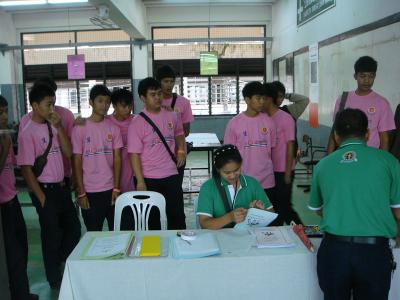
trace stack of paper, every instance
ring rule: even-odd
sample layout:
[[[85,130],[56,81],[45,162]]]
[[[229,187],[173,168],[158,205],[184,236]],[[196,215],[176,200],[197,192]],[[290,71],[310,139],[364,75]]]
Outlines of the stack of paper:
[[[197,234],[196,239],[190,241],[186,241],[179,237],[172,237],[171,242],[172,256],[175,258],[197,258],[209,256],[216,255],[220,253],[220,249],[216,238],[214,234],[209,232],[203,232]]]
[[[268,227],[266,228],[255,228],[254,231],[256,238],[256,244],[258,248],[271,248],[288,247],[292,247],[296,245],[290,237],[286,228],[284,227]]]
[[[110,233],[109,235],[101,235],[93,237],[89,243],[82,256],[81,259],[115,259],[124,257],[131,242],[132,238],[132,233],[122,233],[118,234],[114,233]]]

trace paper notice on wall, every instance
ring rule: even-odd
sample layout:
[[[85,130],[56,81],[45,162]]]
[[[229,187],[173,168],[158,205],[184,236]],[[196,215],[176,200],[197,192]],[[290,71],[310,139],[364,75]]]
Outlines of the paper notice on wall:
[[[70,80],[85,79],[85,59],[84,54],[79,54],[81,55],[68,55],[67,58],[67,63],[68,79]]]
[[[318,128],[318,114],[319,92],[319,68],[318,59],[319,61],[318,43],[314,43],[309,46],[309,97],[311,102],[309,106],[309,119],[310,127],[314,128]]]

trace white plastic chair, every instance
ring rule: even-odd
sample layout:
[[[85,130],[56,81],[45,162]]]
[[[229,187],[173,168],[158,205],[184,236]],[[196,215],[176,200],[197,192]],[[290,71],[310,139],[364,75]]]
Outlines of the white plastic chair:
[[[167,230],[166,205],[164,196],[159,193],[151,191],[133,191],[131,192],[127,192],[122,194],[117,198],[115,206],[114,231],[120,231],[121,216],[124,208],[128,206],[131,208],[133,215],[134,219],[135,231],[147,230],[149,229],[148,222],[151,209],[154,206],[158,208],[160,212],[160,216],[161,230]]]

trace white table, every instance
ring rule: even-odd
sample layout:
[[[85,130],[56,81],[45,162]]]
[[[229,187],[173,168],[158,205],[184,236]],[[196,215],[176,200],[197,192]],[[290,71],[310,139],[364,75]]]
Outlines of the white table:
[[[149,258],[127,258],[119,260],[99,260],[95,261],[79,259],[83,250],[93,235],[107,233],[98,233],[90,232],[85,235],[67,260],[59,299],[134,299],[145,300],[149,299],[166,300],[238,299],[275,299],[318,300],[323,299],[322,293],[319,289],[316,272],[316,255],[308,251],[293,234],[298,246],[292,248],[270,249],[258,249],[252,246],[253,238],[247,234],[239,234],[230,229],[226,229],[218,231],[214,231],[220,244],[222,255],[200,259],[180,260],[169,257]],[[391,299],[400,299],[400,273],[398,269],[392,281]],[[152,232],[137,232],[136,235],[160,235],[164,237],[175,235],[176,231],[154,231]],[[397,261],[400,262],[400,250],[396,249],[395,254]]]
[[[214,133],[190,133],[186,138],[186,142],[192,143],[192,151],[207,151],[208,155],[208,168],[207,168],[210,174],[210,157],[211,159],[211,164],[213,160],[213,150],[221,146],[221,144],[216,134]]]

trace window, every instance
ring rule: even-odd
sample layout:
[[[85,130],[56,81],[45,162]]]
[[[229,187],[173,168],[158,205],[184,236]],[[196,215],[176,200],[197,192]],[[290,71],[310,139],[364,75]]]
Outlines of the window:
[[[76,115],[88,116],[92,112],[89,103],[89,91],[93,85],[105,82],[111,90],[115,87],[119,87],[131,89],[131,74],[132,70],[130,37],[123,30],[93,30],[89,31],[50,32],[46,33],[21,33],[21,41],[23,45],[37,45],[42,48],[24,49],[23,53],[25,86],[26,90],[26,111],[31,110],[28,100],[29,90],[36,79],[43,76],[53,77],[58,86],[56,104],[68,108]],[[68,80],[67,67],[67,55],[77,54],[85,54],[85,61],[86,79],[82,81]],[[83,43],[88,43],[88,45],[76,47],[74,42]],[[115,41],[121,42],[114,45],[108,42]],[[52,46],[56,44],[64,44],[68,46]],[[97,45],[89,45],[94,41]]]
[[[244,103],[241,99],[241,90],[246,82],[253,78],[261,81],[265,75],[265,42],[251,40],[251,38],[265,38],[265,26],[205,26],[203,27],[195,27],[153,28],[153,39],[156,41],[160,39],[165,41],[153,44],[153,65],[154,73],[159,66],[166,64],[171,65],[177,73],[177,83],[183,82],[183,86],[176,89],[191,101],[192,110],[195,115],[215,115],[236,114],[243,110]],[[200,76],[200,65],[199,60],[201,51],[217,51],[219,55],[219,76]],[[187,42],[181,39],[199,39],[198,42],[191,41]],[[205,42],[209,38],[219,39],[218,42],[211,41]],[[239,41],[232,41],[232,37],[244,39]],[[173,44],[165,42],[172,39]],[[250,38],[248,42],[245,38]]]

